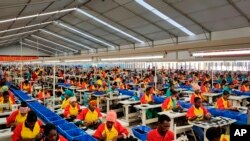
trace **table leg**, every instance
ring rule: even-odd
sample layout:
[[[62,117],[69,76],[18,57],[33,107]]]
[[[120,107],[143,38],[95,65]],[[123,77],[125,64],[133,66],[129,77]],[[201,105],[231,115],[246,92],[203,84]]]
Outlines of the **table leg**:
[[[210,95],[209,99],[209,103],[212,103],[213,101],[212,97]]]
[[[129,116],[128,113],[129,115],[128,107],[129,109],[129,105],[124,105],[125,107],[125,121],[129,123]]]
[[[111,100],[107,99],[107,113],[110,109],[110,101]]]
[[[97,108],[101,108],[99,106],[99,101],[100,103],[99,99],[99,95],[97,98]]]
[[[170,120],[170,130],[173,131],[174,131],[174,119],[172,117]]]
[[[206,133],[207,129],[204,129],[204,141],[208,141],[207,136],[206,138]]]
[[[146,110],[144,109],[141,110],[142,114],[141,118],[142,120],[142,125],[146,125]]]

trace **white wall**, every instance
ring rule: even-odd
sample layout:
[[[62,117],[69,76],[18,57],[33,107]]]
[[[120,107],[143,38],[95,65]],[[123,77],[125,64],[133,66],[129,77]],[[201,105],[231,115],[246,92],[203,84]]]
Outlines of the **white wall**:
[[[0,55],[21,55],[21,49],[20,45],[11,45],[13,46],[4,47],[0,47]],[[22,52],[23,56],[48,56],[50,55],[42,52],[37,52],[37,50],[30,49],[30,48],[23,47],[23,51]]]

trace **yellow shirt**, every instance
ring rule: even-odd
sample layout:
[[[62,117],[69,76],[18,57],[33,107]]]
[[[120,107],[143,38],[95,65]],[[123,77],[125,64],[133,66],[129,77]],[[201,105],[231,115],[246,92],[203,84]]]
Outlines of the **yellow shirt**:
[[[151,95],[147,96],[145,93],[145,99],[147,102],[151,102],[152,100],[152,99]]]
[[[198,108],[194,108],[194,112],[196,116],[201,116],[195,120],[203,120],[204,116],[203,117],[204,113],[202,109],[203,108],[196,109]]]
[[[36,122],[32,132],[29,128],[25,127],[25,123],[23,123],[21,134],[22,139],[34,139],[40,132],[40,127],[38,123],[39,122]]]
[[[98,79],[100,80],[97,80],[97,84],[102,86],[103,84],[102,80]]]
[[[88,109],[88,111],[85,117],[85,122],[90,123],[88,122],[93,122],[97,120],[98,120],[98,114],[95,109],[92,113],[92,111]]]

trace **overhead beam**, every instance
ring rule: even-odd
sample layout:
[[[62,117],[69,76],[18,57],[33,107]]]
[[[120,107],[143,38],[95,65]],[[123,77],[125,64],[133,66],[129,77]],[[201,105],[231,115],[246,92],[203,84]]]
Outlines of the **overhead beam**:
[[[35,46],[22,42],[22,45],[31,47],[32,48],[36,48],[34,49],[40,50],[44,52],[46,52],[50,54],[57,54],[55,52],[49,51]]]
[[[240,15],[244,17],[247,21],[250,26],[250,20],[246,14],[231,0],[227,0],[228,3],[239,13],[240,13]]]
[[[38,36],[36,35],[31,35],[31,37],[35,37],[34,38],[42,40],[51,44],[53,44],[59,47],[69,50],[73,52],[77,52],[79,51],[70,47],[68,47],[66,46],[52,41]]]
[[[44,29],[40,29],[40,31],[42,31],[44,33],[51,35],[60,39],[67,42],[74,44],[78,46],[89,50],[93,50],[93,48],[88,47],[88,46],[77,42],[71,39],[69,39],[65,37],[55,33],[49,31]]]
[[[31,43],[36,44],[40,46],[42,46],[49,49],[59,52],[63,53],[67,53],[67,52],[53,48],[54,47],[50,47],[46,45],[42,44],[38,42],[36,42],[32,40],[28,39],[25,39],[23,40]]]

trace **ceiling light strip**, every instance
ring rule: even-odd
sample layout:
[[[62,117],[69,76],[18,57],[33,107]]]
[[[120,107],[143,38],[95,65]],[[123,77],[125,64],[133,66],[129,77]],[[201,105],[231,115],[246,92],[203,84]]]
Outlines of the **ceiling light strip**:
[[[87,49],[92,50],[93,50],[93,49],[87,46],[76,42],[72,40],[66,38],[62,36],[51,32],[47,30],[41,29],[39,30],[45,33],[49,34],[53,36],[61,39],[69,42],[74,44],[78,46],[80,46]]]
[[[114,46],[108,43],[98,39],[92,36],[82,32],[78,29],[71,26],[60,21],[59,23],[58,21],[54,23],[56,23],[56,24],[71,31],[72,31],[84,36],[85,37],[89,38],[105,45],[114,49]]]
[[[204,56],[215,56],[230,55],[239,55],[250,54],[250,50],[240,50],[236,51],[228,51],[218,52],[214,52],[200,53],[195,53],[191,54],[195,57]]]
[[[195,35],[195,34],[183,26],[178,23],[174,20],[164,14],[152,6],[147,3],[143,0],[134,0],[139,4],[153,13],[159,17],[166,21],[172,25],[176,27],[185,33],[190,36]]]
[[[50,22],[46,22],[37,24],[30,25],[17,28],[16,28],[5,30],[0,31],[0,33],[3,33],[12,31],[24,29],[33,27],[38,26],[44,25],[52,23],[51,20]]]
[[[83,59],[79,60],[64,60],[64,62],[89,62],[93,60],[91,59]]]
[[[13,21],[26,19],[31,18],[44,16],[49,15],[60,13],[72,11],[77,9],[75,8],[68,8],[70,9],[66,9],[54,11],[48,12],[37,14],[25,16],[17,17],[18,18],[14,18],[2,20],[1,19],[0,23],[4,23]]]
[[[140,60],[155,59],[159,59],[164,57],[161,55],[159,56],[146,56],[132,57],[118,58],[104,58],[100,60],[103,61],[112,61],[127,60]]]
[[[118,32],[119,32],[124,35],[135,40],[140,43],[144,43],[145,42],[141,40],[123,31],[111,25],[106,22],[105,22],[90,14],[81,9],[77,8],[77,11],[82,14],[100,23]]]
[[[66,49],[70,50],[74,52],[78,52],[78,50],[74,49],[71,48],[60,44],[49,40],[35,35],[30,35],[33,37],[37,39],[39,39],[49,43],[53,44],[57,46],[62,47]]]

